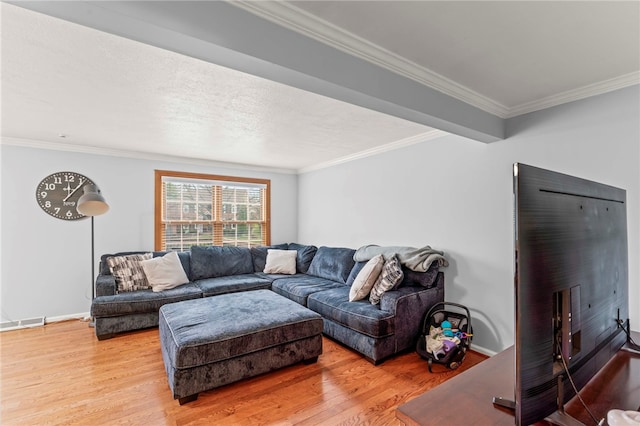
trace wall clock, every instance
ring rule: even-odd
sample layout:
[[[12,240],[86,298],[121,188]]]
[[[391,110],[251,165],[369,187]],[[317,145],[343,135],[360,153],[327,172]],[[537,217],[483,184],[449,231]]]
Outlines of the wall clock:
[[[94,184],[90,179],[81,174],[73,172],[58,172],[45,177],[38,185],[36,191],[36,199],[40,207],[48,214],[59,219],[68,220],[76,220],[86,217],[77,211],[77,201],[83,194],[82,188],[88,184]]]

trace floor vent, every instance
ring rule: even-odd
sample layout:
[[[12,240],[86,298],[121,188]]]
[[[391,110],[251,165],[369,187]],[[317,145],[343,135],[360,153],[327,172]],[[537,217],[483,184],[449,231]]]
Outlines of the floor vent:
[[[45,316],[42,317],[30,318],[13,321],[0,322],[0,332],[19,329],[43,326],[45,322]]]

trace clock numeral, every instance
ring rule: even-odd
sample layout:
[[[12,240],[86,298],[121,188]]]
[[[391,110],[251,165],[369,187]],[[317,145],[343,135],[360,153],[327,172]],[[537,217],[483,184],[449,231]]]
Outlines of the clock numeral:
[[[56,214],[58,214],[60,212],[60,208],[58,207],[57,207],[54,209]]]
[[[45,184],[45,189],[48,190],[52,191],[55,190],[56,187],[54,183],[49,183]]]
[[[49,208],[51,207],[51,203],[50,201],[46,201],[45,203],[45,207]]]
[[[47,192],[43,191],[41,193],[40,191],[40,195],[42,198],[46,198],[48,194]]]
[[[65,182],[75,182],[75,176],[73,175],[65,175]]]
[[[67,217],[72,217],[73,215],[72,211],[70,210],[68,210],[66,214]]]
[[[62,184],[62,178],[58,176],[55,176],[54,179],[54,183],[57,184]]]

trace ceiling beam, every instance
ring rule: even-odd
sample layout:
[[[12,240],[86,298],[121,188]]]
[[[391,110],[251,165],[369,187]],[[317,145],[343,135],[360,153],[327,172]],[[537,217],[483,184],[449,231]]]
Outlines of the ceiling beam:
[[[505,139],[505,120],[417,82],[263,19],[227,2],[210,1],[20,1],[12,4],[82,25],[261,77],[346,102],[487,143]]]

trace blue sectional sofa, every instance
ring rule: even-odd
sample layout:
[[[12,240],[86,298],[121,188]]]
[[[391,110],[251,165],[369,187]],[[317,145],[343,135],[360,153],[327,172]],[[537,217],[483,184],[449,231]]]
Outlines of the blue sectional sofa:
[[[120,292],[107,264],[107,258],[143,252],[125,252],[103,255],[96,283],[96,296],[92,303],[91,312],[95,322],[95,333],[99,340],[112,337],[117,333],[158,326],[160,307],[166,304],[192,299],[245,291],[268,289],[320,314],[323,319],[323,334],[357,351],[376,364],[397,353],[414,348],[424,314],[435,303],[444,301],[444,277],[436,261],[424,272],[416,272],[402,267],[405,277],[398,288],[383,293],[379,304],[373,304],[367,299],[349,302],[349,293],[351,285],[367,261],[354,262],[355,249],[332,247],[319,247],[291,243],[273,246],[248,248],[211,246],[205,247],[194,246],[189,252],[179,252],[178,256],[189,282],[172,289],[154,292],[150,289]],[[290,275],[263,273],[269,248],[284,250],[296,250],[296,272]],[[163,256],[168,252],[153,252],[153,257]]]

